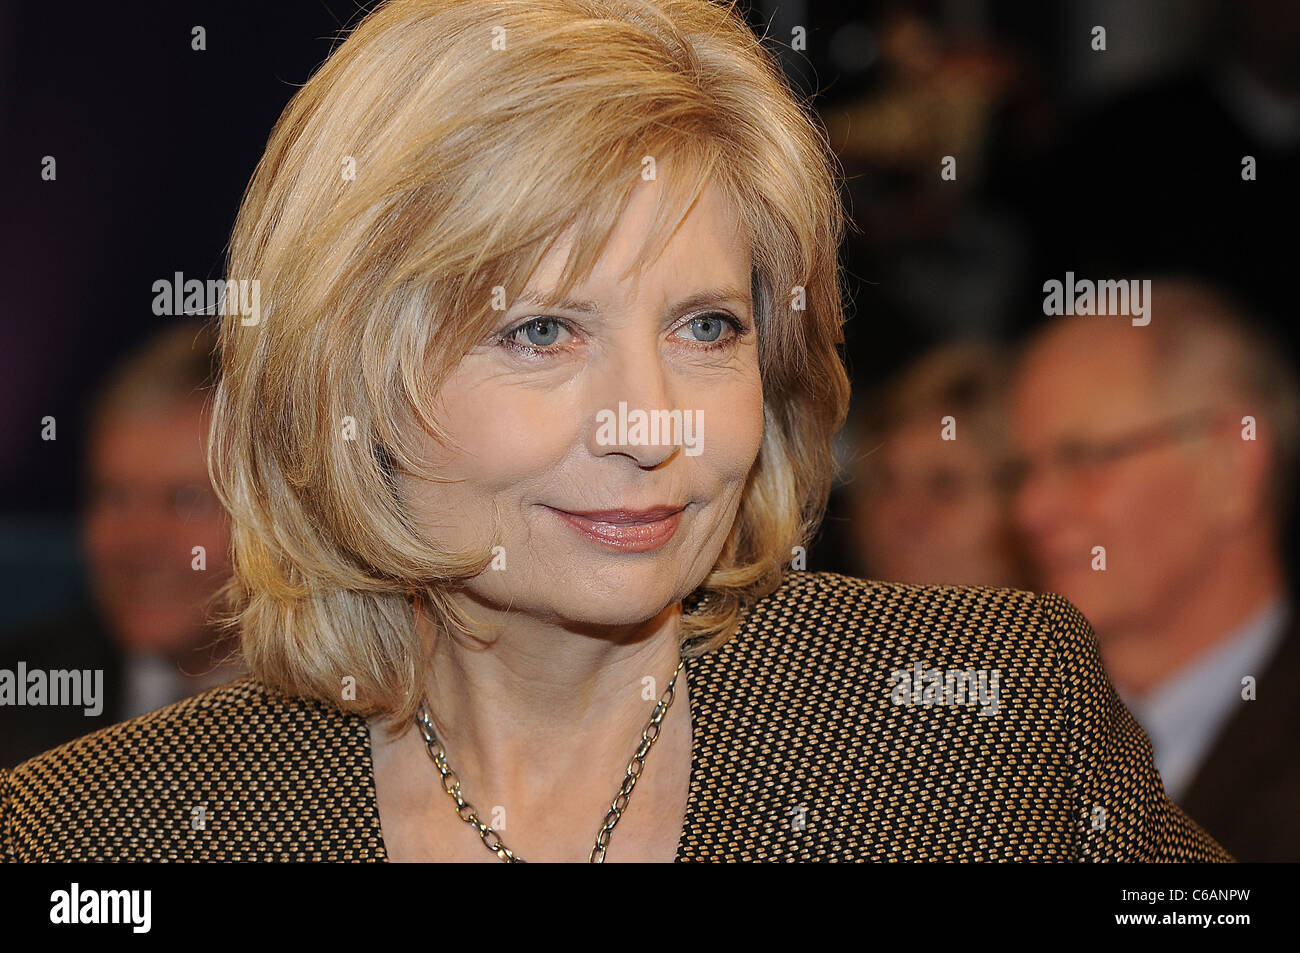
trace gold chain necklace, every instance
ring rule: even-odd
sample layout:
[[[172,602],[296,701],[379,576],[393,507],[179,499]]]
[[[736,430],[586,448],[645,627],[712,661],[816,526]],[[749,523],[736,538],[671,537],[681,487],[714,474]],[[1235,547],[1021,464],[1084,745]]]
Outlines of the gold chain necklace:
[[[644,769],[644,761],[660,734],[662,722],[675,697],[675,683],[685,664],[682,658],[641,736],[641,741],[629,764],[623,783],[603,821],[589,858],[590,863],[603,863],[612,832],[625,811],[636,783]],[[506,846],[497,833],[481,821],[475,808],[461,795],[459,777],[448,766],[445,749],[437,736],[423,698],[414,717],[426,743],[427,750],[441,776],[443,789],[455,803],[457,814],[477,831],[484,845],[504,862],[525,862]]]

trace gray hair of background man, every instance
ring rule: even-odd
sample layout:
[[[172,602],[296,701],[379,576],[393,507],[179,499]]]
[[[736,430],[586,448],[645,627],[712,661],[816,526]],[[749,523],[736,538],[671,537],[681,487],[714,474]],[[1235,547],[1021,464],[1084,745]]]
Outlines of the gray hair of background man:
[[[1169,275],[1153,280],[1151,296],[1156,312],[1143,333],[1151,335],[1157,386],[1163,389],[1172,404],[1201,400],[1212,394],[1219,409],[1254,417],[1259,434],[1269,441],[1273,450],[1267,501],[1279,523],[1291,519],[1295,509],[1293,487],[1300,455],[1300,384],[1285,351],[1262,320],[1224,290],[1197,279]]]

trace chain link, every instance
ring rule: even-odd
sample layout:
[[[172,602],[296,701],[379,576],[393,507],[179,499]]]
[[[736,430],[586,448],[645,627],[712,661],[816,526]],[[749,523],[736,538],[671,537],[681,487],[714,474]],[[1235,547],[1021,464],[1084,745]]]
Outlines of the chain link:
[[[675,683],[686,661],[682,658],[642,733],[640,742],[629,763],[626,775],[602,823],[589,858],[590,863],[603,863],[612,832],[626,810],[632,792],[644,768],[645,759],[661,732],[662,723],[675,697]],[[458,816],[476,829],[486,848],[506,863],[521,863],[526,862],[510,850],[494,830],[483,823],[474,807],[461,794],[459,777],[448,765],[445,749],[438,737],[423,698],[416,713],[416,722],[425,741],[427,750],[439,772],[443,789],[455,803]]]

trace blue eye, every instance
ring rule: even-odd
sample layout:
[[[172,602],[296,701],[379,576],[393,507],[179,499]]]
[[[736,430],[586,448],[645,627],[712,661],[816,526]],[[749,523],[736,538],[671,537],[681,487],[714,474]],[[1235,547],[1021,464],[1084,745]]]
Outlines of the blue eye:
[[[553,344],[558,339],[559,325],[555,320],[547,318],[538,318],[529,322],[521,328],[525,333],[528,343],[539,347]]]
[[[544,316],[530,319],[502,335],[501,343],[511,349],[526,355],[534,355],[562,351],[563,347],[551,347],[557,343],[561,331],[566,329],[562,320]],[[522,333],[524,340],[519,339]]]
[[[736,343],[737,339],[748,333],[749,329],[734,317],[724,312],[713,312],[692,318],[680,328],[678,334],[690,328],[690,339],[707,350],[726,347]],[[732,334],[724,336],[724,331],[729,326],[732,330]]]
[[[702,342],[712,342],[718,340],[723,330],[723,322],[718,315],[708,315],[693,319],[688,325],[698,330],[696,339]]]
[[[567,351],[569,342],[559,338],[562,333],[572,336],[572,330],[563,319],[547,316],[531,317],[498,337],[501,345],[527,358],[557,357]],[[696,351],[708,351],[730,347],[751,330],[730,314],[719,311],[693,317],[677,328],[675,335],[679,341],[683,339],[683,331],[690,329],[688,341],[694,343]],[[729,325],[732,333],[724,334]]]

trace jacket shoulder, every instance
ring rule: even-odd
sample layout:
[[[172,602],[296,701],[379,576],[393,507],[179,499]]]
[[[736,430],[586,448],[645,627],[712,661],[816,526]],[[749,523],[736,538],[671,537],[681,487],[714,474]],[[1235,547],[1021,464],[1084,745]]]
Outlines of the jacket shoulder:
[[[754,802],[768,819],[764,835],[738,856],[773,857],[773,843],[792,856],[898,859],[1228,860],[1221,848],[1165,797],[1145,734],[1114,692],[1102,664],[1095,636],[1085,617],[1063,596],[1008,588],[910,585],[858,579],[837,574],[791,571],[773,592],[751,604],[732,638],[694,663],[690,680],[692,713],[699,711],[702,731],[701,768],[721,793],[709,794],[709,809],[724,817],[738,803]],[[789,834],[790,816],[822,817],[818,833]],[[758,775],[781,780],[766,788],[756,782]],[[710,835],[702,828],[692,835],[708,846]]]
[[[721,679],[724,693],[740,692],[742,699],[770,697],[789,707],[810,710],[828,705],[837,710],[851,708],[869,716],[885,713],[894,718],[900,702],[919,717],[919,710],[893,692],[901,681],[918,682],[928,673],[962,673],[963,678],[978,679],[981,672],[998,683],[1032,684],[1039,688],[1034,703],[1056,704],[1053,676],[1063,650],[1054,643],[1061,635],[1044,617],[1039,597],[1031,592],[1008,588],[916,585],[867,580],[829,572],[789,571],[772,593],[755,601],[745,613],[733,637],[697,662],[697,668]]]
[[[1007,651],[1025,647],[1021,639],[1032,631],[1047,637],[1051,635],[1040,616],[1039,597],[1032,592],[1010,588],[918,585],[868,580],[830,572],[788,571],[775,591],[752,604],[736,634],[740,644],[757,643],[750,648],[779,647],[793,642],[883,659],[899,648],[909,651],[919,642],[949,651],[964,643],[981,644]]]
[[[355,826],[374,848],[381,843],[374,804],[368,732],[364,720],[318,702],[278,693],[250,676],[147,714],[97,731],[25,761],[0,778],[0,834],[6,855],[22,860],[314,859],[320,852],[311,845]]]

